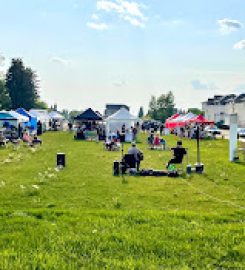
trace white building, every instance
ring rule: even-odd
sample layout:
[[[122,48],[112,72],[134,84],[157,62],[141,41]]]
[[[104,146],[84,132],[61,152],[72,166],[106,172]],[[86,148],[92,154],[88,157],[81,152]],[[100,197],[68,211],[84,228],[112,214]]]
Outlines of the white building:
[[[229,125],[229,115],[235,112],[238,116],[238,126],[241,127],[245,127],[245,93],[237,96],[233,94],[228,95],[224,96],[215,96],[202,103],[202,110],[204,111],[205,115],[206,118],[211,121],[214,121],[215,123],[220,122],[226,125]]]

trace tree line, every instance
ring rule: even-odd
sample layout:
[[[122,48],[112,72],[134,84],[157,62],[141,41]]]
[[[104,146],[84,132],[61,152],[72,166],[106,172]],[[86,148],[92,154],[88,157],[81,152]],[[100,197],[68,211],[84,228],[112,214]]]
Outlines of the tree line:
[[[149,104],[148,112],[145,116],[143,107],[141,106],[139,110],[138,117],[142,119],[152,119],[157,120],[163,122],[165,122],[167,118],[171,117],[173,115],[178,112],[180,114],[184,114],[188,112],[191,112],[197,115],[202,114],[204,114],[204,112],[198,108],[189,108],[186,110],[176,109],[175,106],[175,99],[173,94],[171,90],[163,95],[162,93],[159,97],[153,96],[152,95]]]
[[[39,82],[36,74],[30,67],[26,67],[23,62],[21,58],[12,59],[11,64],[6,73],[5,78],[0,79],[0,110],[4,109],[7,110],[12,109],[14,110],[18,108],[24,108],[28,110],[32,108],[47,108],[47,104],[40,100],[39,91]]]

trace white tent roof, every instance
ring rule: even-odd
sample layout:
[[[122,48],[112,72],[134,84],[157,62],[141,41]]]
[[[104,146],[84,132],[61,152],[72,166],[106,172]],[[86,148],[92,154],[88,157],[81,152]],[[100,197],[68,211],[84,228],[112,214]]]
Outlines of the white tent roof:
[[[38,120],[45,121],[49,121],[50,118],[47,110],[40,110],[36,109],[32,109],[28,112],[30,113],[35,116],[36,116]]]
[[[184,122],[197,116],[197,115],[194,114],[190,112],[184,115],[181,115],[174,119],[169,122]]]
[[[29,122],[29,118],[18,113],[14,111],[8,111],[8,113],[18,120],[20,122]]]
[[[61,114],[56,111],[52,111],[49,113],[49,117],[52,119],[59,120],[64,120],[65,119]]]
[[[127,109],[123,108],[122,108],[115,113],[107,118],[106,121],[112,121],[110,120],[114,121],[112,120],[119,121],[123,121],[132,120],[130,121],[138,120],[138,118],[132,115]]]
[[[196,115],[191,112],[187,113],[182,119],[184,121],[191,119],[197,116],[198,115]]]

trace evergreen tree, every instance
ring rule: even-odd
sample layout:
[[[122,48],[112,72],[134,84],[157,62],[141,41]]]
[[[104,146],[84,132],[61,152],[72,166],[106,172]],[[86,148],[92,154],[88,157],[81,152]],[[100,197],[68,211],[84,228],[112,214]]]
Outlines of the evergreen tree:
[[[144,110],[142,106],[141,106],[139,110],[138,116],[139,118],[143,118],[144,116]]]
[[[26,68],[23,63],[22,59],[13,59],[10,67],[8,70],[6,77],[6,87],[12,102],[12,108],[15,109],[22,107],[28,110],[35,107],[39,97],[38,94],[38,84],[36,75],[31,68]]]
[[[11,109],[11,100],[9,96],[5,86],[5,82],[2,80],[0,80],[0,110],[7,110]]]

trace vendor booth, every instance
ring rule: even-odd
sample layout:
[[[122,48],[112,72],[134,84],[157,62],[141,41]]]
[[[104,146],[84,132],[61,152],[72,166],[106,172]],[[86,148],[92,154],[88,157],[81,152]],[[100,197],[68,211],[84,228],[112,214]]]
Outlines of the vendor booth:
[[[187,124],[190,120],[196,118],[194,117],[198,116],[190,112],[184,115],[178,115],[178,116],[166,121],[166,124],[169,129],[175,129],[177,127],[181,127]]]
[[[171,121],[172,121],[181,115],[177,113],[175,114],[170,117],[166,119],[165,124],[165,128],[169,128],[169,123],[171,123]]]
[[[51,111],[49,114],[50,119],[51,123],[51,129],[54,130],[63,130],[64,125],[65,121],[65,117],[60,114],[59,112],[55,111]]]
[[[29,119],[29,118],[18,113],[14,111],[0,111],[0,126],[1,128],[6,127],[11,127],[11,126],[16,128],[17,130],[20,125],[24,127],[28,123]]]
[[[194,118],[189,120],[190,123],[196,123],[209,125],[210,124],[214,124],[214,121],[210,121],[206,119],[203,115],[199,115],[195,117]]]
[[[50,129],[50,118],[47,110],[44,110],[32,109],[28,112],[36,117],[37,117],[38,134],[40,134]]]
[[[98,135],[100,128],[100,124],[102,121],[103,120],[101,116],[90,108],[85,111],[74,118],[76,126],[77,126],[77,133],[75,137],[77,139],[96,140],[98,139],[99,133]]]
[[[106,136],[109,137],[114,135],[112,134],[117,134],[117,133],[122,131],[122,126],[124,130],[125,128],[125,141],[127,142],[131,142],[133,139],[132,127],[134,127],[139,120],[136,116],[132,115],[127,109],[123,108],[122,108],[114,114],[110,116],[106,119]]]
[[[23,116],[28,117],[29,120],[27,124],[28,129],[32,132],[30,133],[35,133],[37,129],[37,117],[26,111],[26,110],[22,108],[18,108],[16,111],[18,113]]]
[[[29,118],[22,115],[14,111],[0,111],[0,127],[4,132],[6,137],[8,137],[8,134],[6,133],[11,133],[14,129],[16,132],[16,136],[21,138],[22,132],[25,128],[29,120]]]

